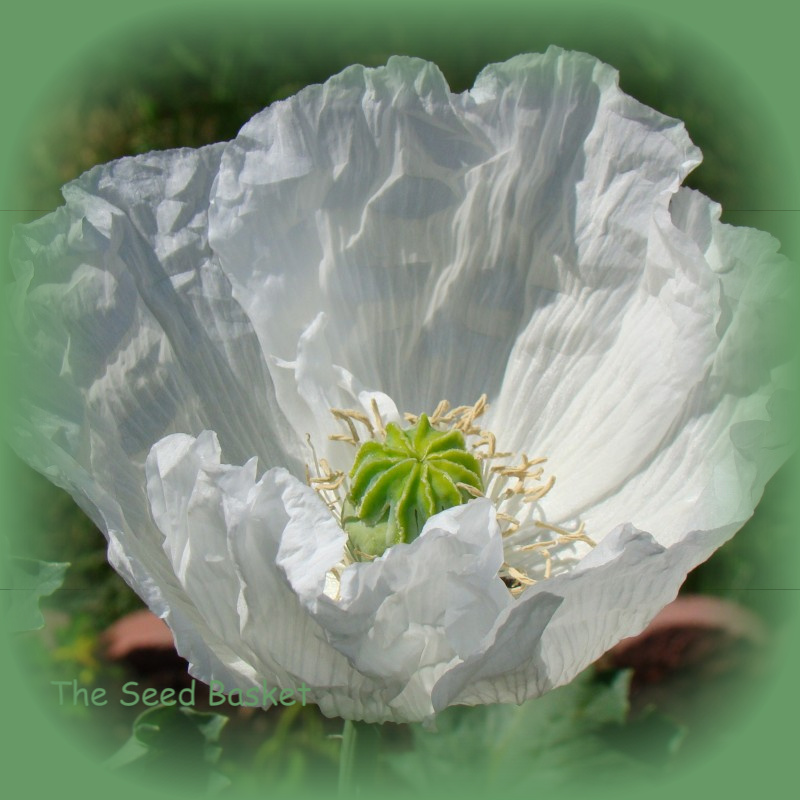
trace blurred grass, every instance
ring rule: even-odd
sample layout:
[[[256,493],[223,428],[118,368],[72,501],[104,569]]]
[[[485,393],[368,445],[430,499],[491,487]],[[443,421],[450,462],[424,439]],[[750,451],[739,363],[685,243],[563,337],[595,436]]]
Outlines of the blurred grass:
[[[417,55],[437,61],[455,92],[469,89],[481,67],[521,52],[542,50],[552,43],[590,52],[620,69],[622,88],[643,102],[685,122],[691,136],[704,152],[705,161],[687,182],[738,213],[737,221],[746,223],[765,186],[778,179],[778,166],[762,145],[768,138],[756,109],[752,114],[733,81],[718,92],[722,73],[710,58],[677,45],[667,30],[606,26],[601,30],[554,21],[514,21],[501,30],[464,28],[446,38],[439,30],[424,31],[401,25],[366,31],[362,24],[332,40],[323,28],[311,26],[287,37],[277,26],[231,21],[209,21],[190,28],[168,26],[99,49],[55,88],[19,156],[20,178],[28,193],[29,208],[46,211],[61,204],[59,187],[95,164],[156,149],[197,146],[231,138],[256,111],[310,83],[320,82],[351,63],[382,65],[393,52]],[[28,656],[43,673],[72,677],[79,673],[110,684],[120,679],[115,668],[92,659],[99,635],[117,618],[143,604],[106,563],[104,538],[65,494],[20,464],[19,510],[27,532],[17,548],[20,555],[72,562],[64,587],[48,604],[69,617],[54,643],[29,645]],[[796,563],[795,529],[786,503],[792,478],[786,469],[773,480],[752,521],[729,543],[690,576],[685,590],[732,596],[779,623],[783,619],[780,588],[794,588],[796,580],[788,565]],[[327,738],[332,726],[311,708],[289,713],[261,715],[225,733],[240,763],[251,763],[255,782],[281,762],[280,780],[288,783],[306,768],[308,758],[316,758],[324,774],[333,773],[339,743]],[[101,727],[111,738],[127,736],[128,727],[118,721]],[[274,757],[277,751],[293,754],[282,761]]]

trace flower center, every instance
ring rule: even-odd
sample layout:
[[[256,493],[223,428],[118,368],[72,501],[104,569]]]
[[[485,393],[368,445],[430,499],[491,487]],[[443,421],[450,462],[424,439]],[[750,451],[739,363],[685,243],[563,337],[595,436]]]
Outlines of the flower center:
[[[328,439],[347,444],[357,450],[350,472],[332,468],[325,458],[318,458],[309,436],[308,441],[313,458],[313,468],[307,465],[307,479],[348,535],[349,544],[341,562],[330,571],[326,593],[336,600],[342,571],[354,561],[372,560],[392,545],[416,539],[430,516],[476,497],[486,497],[493,503],[504,546],[505,560],[499,574],[513,595],[521,594],[528,586],[568,569],[595,545],[579,519],[558,525],[547,521],[541,502],[554,486],[555,476],[544,479],[544,459],[497,450],[495,435],[477,423],[489,406],[485,394],[474,405],[452,407],[443,399],[431,414],[404,414],[408,428],[385,422],[373,398],[370,414],[354,409],[331,409],[332,416],[347,430],[330,435]]]
[[[463,433],[455,429],[440,431],[433,428],[427,415],[422,414],[416,424],[404,430],[392,423],[387,425],[384,442],[368,441],[361,445],[349,474],[350,490],[344,505],[343,524],[355,555],[380,556],[388,546],[417,539],[427,519],[439,512],[466,502],[475,492],[482,493],[484,488],[479,460],[467,450]]]

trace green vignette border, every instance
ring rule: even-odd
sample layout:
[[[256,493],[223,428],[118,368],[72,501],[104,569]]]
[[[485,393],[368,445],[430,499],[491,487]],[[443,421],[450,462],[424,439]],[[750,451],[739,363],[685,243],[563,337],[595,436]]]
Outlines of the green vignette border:
[[[574,17],[576,26],[601,20],[597,35],[602,37],[616,18],[685,33],[695,47],[705,44],[721,64],[737,64],[732,79],[746,83],[737,95],[756,92],[754,108],[766,109],[767,129],[775,129],[776,141],[769,144],[782,166],[775,173],[783,182],[771,184],[757,200],[758,213],[747,218],[748,210],[736,209],[743,221],[770,229],[781,237],[786,253],[798,260],[797,222],[800,216],[797,180],[798,152],[789,150],[790,133],[798,128],[798,108],[791,108],[790,78],[800,67],[800,56],[795,54],[791,21],[777,3],[767,0],[759,5],[757,21],[750,12],[739,15],[728,3],[676,0],[660,9],[641,12],[631,3],[607,4],[601,12],[581,2],[564,2],[559,13],[550,5],[512,0],[488,4],[449,2],[390,4],[377,13],[360,0],[338,2],[328,35],[332,37],[368,36],[384,27],[407,26],[406,44],[413,45],[415,31],[424,32],[425,42],[454,38],[451,47],[457,47],[461,31],[478,31],[483,20],[500,27],[517,24],[523,12],[530,23]],[[95,0],[79,0],[68,7],[60,6],[44,21],[36,7],[21,7],[6,13],[20,35],[4,53],[0,81],[11,112],[0,138],[0,208],[7,213],[24,209],[13,183],[14,152],[36,118],[36,112],[65,71],[98,52],[105,42],[121,41],[153,26],[178,24],[191,6],[183,0],[145,0],[134,7],[109,7]],[[785,631],[773,679],[736,729],[727,732],[703,760],[649,789],[650,796],[698,796],[711,791],[738,796],[777,787],[793,768],[793,711],[800,696],[795,677],[800,663],[800,637],[796,631]],[[107,773],[53,725],[52,709],[45,708],[35,687],[30,686],[6,646],[0,653],[0,680],[4,690],[2,753],[4,783],[32,795],[79,785],[86,800],[113,792],[118,797],[139,796],[142,787]],[[242,13],[259,13],[266,24],[296,32],[305,12],[325,16],[322,2],[306,3],[291,20],[276,3],[238,3]],[[9,534],[10,509],[14,505],[12,461],[2,459],[3,534]],[[596,788],[595,797],[612,790],[616,797],[628,796],[623,780],[618,785]],[[206,10],[220,12],[220,3],[191,4],[194,19]],[[779,587],[786,603],[797,606],[797,587]],[[156,789],[148,783],[147,790],[154,797],[175,795],[167,787]],[[5,259],[7,226],[3,220],[0,244]],[[569,47],[569,40],[553,42]]]

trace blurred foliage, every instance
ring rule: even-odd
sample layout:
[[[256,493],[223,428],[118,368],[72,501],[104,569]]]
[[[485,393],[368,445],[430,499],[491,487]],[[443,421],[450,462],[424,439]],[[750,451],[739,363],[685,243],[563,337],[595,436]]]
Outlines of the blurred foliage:
[[[224,715],[207,712],[198,712],[189,707],[176,705],[151,708],[139,715],[134,722],[131,738],[105,763],[109,769],[120,770],[134,776],[174,778],[177,774],[182,777],[183,788],[199,793],[216,793],[228,785],[227,779],[216,769],[222,750],[219,743],[220,735],[229,719]]]
[[[68,564],[47,562],[24,558],[11,558],[4,561],[3,590],[2,596],[4,619],[8,630],[16,632],[41,629],[45,623],[44,618],[39,608],[40,598],[50,595],[62,585]]]
[[[654,713],[643,717],[630,732],[626,731],[630,672],[618,672],[607,682],[601,682],[590,668],[567,685],[520,705],[490,705],[473,708],[451,707],[437,716],[436,731],[428,731],[418,725],[412,726],[414,746],[404,753],[386,752],[385,761],[397,779],[421,792],[431,785],[467,789],[488,797],[494,786],[524,786],[530,791],[582,786],[624,775],[629,780],[639,777],[655,778],[659,767],[667,763],[679,747],[683,734],[681,727]]]
[[[796,606],[786,598],[798,589],[797,565],[800,549],[798,545],[796,513],[791,506],[795,501],[798,463],[796,457],[780,470],[767,485],[762,499],[748,523],[707,561],[690,573],[682,589],[683,593],[700,593],[713,594],[737,601],[757,612],[772,626],[788,623]]]
[[[16,511],[20,520],[17,524],[24,527],[25,536],[15,539],[14,546],[22,555],[32,559],[49,560],[68,558],[70,563],[61,588],[56,595],[45,602],[45,606],[54,607],[69,615],[85,616],[97,632],[104,630],[121,616],[145,605],[107,562],[105,537],[84,514],[68,494],[20,463],[16,470],[15,485]]]

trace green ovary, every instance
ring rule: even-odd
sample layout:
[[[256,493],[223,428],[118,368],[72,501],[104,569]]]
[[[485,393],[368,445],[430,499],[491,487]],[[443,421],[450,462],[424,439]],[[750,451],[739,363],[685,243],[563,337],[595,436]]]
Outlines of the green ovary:
[[[344,506],[343,525],[348,534],[354,556],[380,556],[389,546],[402,542],[409,542],[418,537],[426,521],[434,514],[465,502],[473,495],[459,483],[470,487],[480,493],[484,489],[478,459],[467,451],[463,434],[457,430],[438,431],[432,427],[427,416],[423,414],[415,425],[404,430],[393,424],[387,424],[385,442],[368,441],[359,448],[350,475],[350,491]]]

